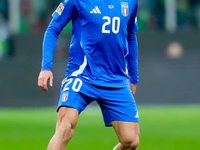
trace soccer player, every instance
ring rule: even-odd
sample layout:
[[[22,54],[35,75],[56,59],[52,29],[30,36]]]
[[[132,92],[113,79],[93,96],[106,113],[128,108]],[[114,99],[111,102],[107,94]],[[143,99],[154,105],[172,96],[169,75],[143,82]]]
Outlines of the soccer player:
[[[58,112],[56,131],[48,146],[48,150],[64,150],[67,144],[72,137],[77,123],[79,114],[83,111],[90,102],[96,100],[101,108],[104,120],[106,126],[113,126],[117,135],[119,140],[119,144],[113,150],[132,150],[136,149],[139,143],[139,121],[136,104],[133,95],[136,89],[138,81],[138,53],[137,40],[135,32],[137,31],[136,17],[137,9],[137,0],[106,1],[90,0],[63,0],[53,15],[53,19],[48,28],[44,37],[42,70],[40,73],[38,80],[38,84],[43,90],[47,91],[47,80],[50,80],[50,86],[52,86],[53,76],[51,71],[53,55],[56,45],[56,41],[58,36],[62,30],[70,20],[80,23],[80,26],[76,26],[77,30],[80,35],[81,46],[84,51],[84,59],[81,65],[76,68],[70,68],[70,60],[69,62],[66,79],[63,82],[57,110]],[[126,58],[128,63],[128,68],[130,76],[130,81],[126,69]],[[74,23],[73,30],[75,27]]]

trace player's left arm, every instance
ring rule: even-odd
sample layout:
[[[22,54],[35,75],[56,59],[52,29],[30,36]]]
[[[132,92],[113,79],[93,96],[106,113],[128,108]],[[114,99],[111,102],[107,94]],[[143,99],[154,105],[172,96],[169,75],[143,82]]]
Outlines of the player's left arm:
[[[135,94],[137,86],[139,79],[138,62],[138,43],[136,33],[137,29],[138,31],[137,24],[137,16],[136,18],[137,10],[137,3],[136,3],[132,13],[129,20],[127,27],[128,37],[128,43],[129,53],[127,57],[128,68],[128,72],[130,76],[130,86],[133,94]]]
[[[130,76],[130,86],[133,94],[135,94],[137,86],[139,79],[138,63],[138,46],[136,34],[134,34],[133,39],[128,42],[129,44],[129,53],[127,57],[128,68],[128,72]]]

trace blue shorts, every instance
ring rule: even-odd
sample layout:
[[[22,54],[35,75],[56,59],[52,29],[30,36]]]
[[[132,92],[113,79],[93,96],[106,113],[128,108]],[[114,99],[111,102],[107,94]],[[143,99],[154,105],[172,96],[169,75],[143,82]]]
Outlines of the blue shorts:
[[[102,113],[103,115],[105,126],[111,126],[111,122],[114,121],[138,122],[139,122],[139,120],[136,103],[132,93],[130,87],[118,88],[111,88],[95,86],[81,80],[80,78],[76,77],[71,77],[69,78],[65,78],[62,83],[59,101],[57,108],[57,112],[58,111],[60,107],[65,106],[74,108],[78,110],[80,114],[87,106],[89,104],[93,101],[97,102],[101,108]]]

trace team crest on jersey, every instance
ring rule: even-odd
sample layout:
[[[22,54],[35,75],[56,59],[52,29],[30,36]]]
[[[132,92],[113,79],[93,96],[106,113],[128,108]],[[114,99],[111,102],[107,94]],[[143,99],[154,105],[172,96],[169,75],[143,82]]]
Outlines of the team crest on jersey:
[[[68,98],[68,92],[67,92],[63,94],[62,98],[62,102],[66,102]]]
[[[61,15],[64,9],[63,3],[59,3],[61,4],[57,7],[56,12],[60,15]]]
[[[121,2],[121,9],[123,16],[126,16],[124,17],[128,16],[128,3],[126,2]]]

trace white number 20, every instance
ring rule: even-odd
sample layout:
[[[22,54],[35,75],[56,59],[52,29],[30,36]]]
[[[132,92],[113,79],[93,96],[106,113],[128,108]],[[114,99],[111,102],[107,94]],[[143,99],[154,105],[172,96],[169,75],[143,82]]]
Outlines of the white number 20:
[[[72,89],[76,92],[80,92],[79,91],[82,85],[82,80],[81,80],[78,78],[77,77],[74,81],[73,86],[72,84]],[[63,91],[69,90],[68,84],[69,86],[70,82],[71,84],[73,80],[73,78],[71,78],[66,81],[67,82],[65,86]]]
[[[112,20],[112,32],[116,34],[119,32],[120,22],[120,18],[118,17],[113,17]],[[109,30],[104,29],[107,28],[105,27],[111,24],[111,18],[108,16],[104,16],[103,19],[106,20],[107,20],[102,26],[102,33],[110,33],[110,30]]]

